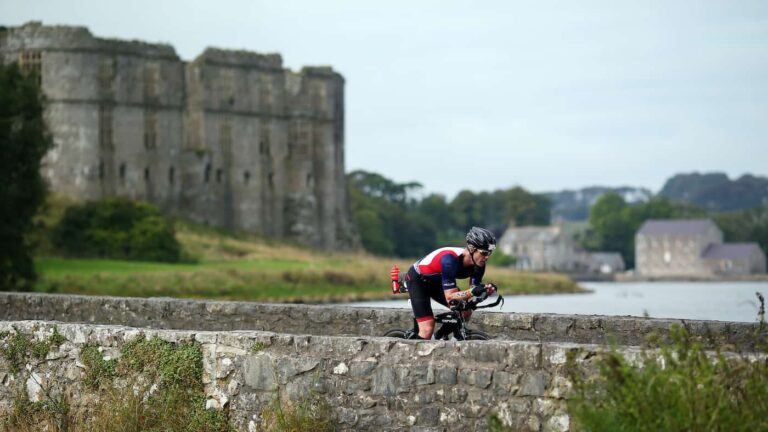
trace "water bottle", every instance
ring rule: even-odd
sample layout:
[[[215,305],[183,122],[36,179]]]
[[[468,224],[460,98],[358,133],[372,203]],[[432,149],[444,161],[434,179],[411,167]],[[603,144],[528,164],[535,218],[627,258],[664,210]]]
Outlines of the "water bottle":
[[[400,290],[399,273],[399,269],[396,264],[392,267],[391,271],[390,276],[391,274],[392,292],[394,294],[398,294],[401,292]]]

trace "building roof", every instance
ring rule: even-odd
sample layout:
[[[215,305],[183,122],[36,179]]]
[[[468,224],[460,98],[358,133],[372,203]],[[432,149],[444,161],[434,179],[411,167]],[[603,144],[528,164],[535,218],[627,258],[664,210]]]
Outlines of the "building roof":
[[[639,235],[655,235],[670,234],[691,235],[700,233],[715,225],[710,219],[664,219],[662,220],[648,220],[643,224],[637,233]]]
[[[727,243],[723,244],[710,244],[702,253],[702,258],[707,260],[726,259],[749,259],[752,254],[757,250],[759,251],[760,249],[757,243]]]

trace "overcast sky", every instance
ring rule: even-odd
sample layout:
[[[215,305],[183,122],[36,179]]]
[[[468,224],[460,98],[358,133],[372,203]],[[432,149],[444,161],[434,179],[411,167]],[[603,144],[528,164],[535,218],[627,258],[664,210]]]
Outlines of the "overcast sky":
[[[371,170],[399,182],[419,181],[427,192],[445,193],[449,198],[462,189],[489,190],[519,185],[536,192],[572,189],[590,185],[641,186],[658,191],[668,177],[679,172],[723,171],[733,177],[748,173],[768,176],[768,1],[510,1],[362,1],[134,0],[128,1],[0,0],[0,25],[19,25],[27,21],[87,26],[95,36],[171,43],[183,60],[192,60],[208,46],[281,54],[286,67],[296,70],[305,65],[330,65],[346,78],[346,170]]]

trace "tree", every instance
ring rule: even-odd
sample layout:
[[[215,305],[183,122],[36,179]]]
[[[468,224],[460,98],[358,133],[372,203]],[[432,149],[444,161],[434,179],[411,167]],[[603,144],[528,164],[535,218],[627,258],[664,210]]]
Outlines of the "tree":
[[[40,173],[41,160],[53,144],[46,129],[43,117],[44,104],[40,89],[35,80],[22,74],[16,64],[5,66],[0,65],[0,155],[0,231],[0,290],[29,290],[36,277],[28,236],[33,226],[32,221],[37,210],[44,201],[46,193],[45,183]]]

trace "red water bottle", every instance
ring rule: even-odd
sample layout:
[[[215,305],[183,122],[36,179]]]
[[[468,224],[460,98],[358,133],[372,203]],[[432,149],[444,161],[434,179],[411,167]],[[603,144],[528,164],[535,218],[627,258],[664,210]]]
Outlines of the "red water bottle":
[[[399,274],[399,269],[396,264],[392,266],[391,273],[390,272],[391,277],[392,287],[392,294],[396,294],[400,293]]]

